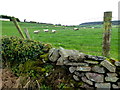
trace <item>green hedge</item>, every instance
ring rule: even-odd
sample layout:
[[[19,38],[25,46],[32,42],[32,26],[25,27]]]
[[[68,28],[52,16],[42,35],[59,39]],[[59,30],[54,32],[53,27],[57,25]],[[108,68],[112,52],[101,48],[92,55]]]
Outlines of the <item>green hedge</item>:
[[[48,52],[51,47],[51,45],[49,44],[45,44],[37,41],[31,40],[27,40],[16,37],[11,37],[3,36],[1,42],[2,40],[2,54],[3,62],[6,62],[7,61],[11,63],[11,65],[15,63],[15,64],[18,63],[23,63],[27,61],[43,60],[47,60],[47,58]]]

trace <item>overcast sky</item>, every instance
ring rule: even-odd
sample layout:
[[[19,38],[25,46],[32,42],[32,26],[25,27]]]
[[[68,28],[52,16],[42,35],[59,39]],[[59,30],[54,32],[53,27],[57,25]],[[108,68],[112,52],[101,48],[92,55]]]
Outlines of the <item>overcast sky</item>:
[[[103,12],[107,11],[111,11],[113,12],[113,16],[112,20],[117,20],[118,18],[118,3],[120,0],[2,0],[1,2],[0,0],[1,5],[0,6],[0,14],[3,15],[14,16],[18,18],[22,21],[25,19],[29,21],[34,21],[48,23],[58,24],[58,23],[66,25],[77,25],[84,22],[101,21],[103,20]]]

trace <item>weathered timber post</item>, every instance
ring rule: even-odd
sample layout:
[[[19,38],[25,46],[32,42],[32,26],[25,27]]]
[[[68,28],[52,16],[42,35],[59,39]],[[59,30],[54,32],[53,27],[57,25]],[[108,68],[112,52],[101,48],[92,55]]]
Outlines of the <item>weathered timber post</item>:
[[[104,27],[103,40],[103,46],[102,44],[103,53],[102,51],[103,56],[108,57],[109,57],[110,53],[110,46],[111,32],[112,27],[111,22],[112,16],[112,12],[104,12]]]
[[[15,18],[16,17],[13,17],[11,18],[16,27],[18,31],[22,37],[22,38],[26,39],[26,38],[23,33],[18,23]]]
[[[25,27],[24,31],[27,39],[30,39],[30,36],[28,31]]]
[[[118,59],[120,62],[120,21],[118,21]],[[120,20],[120,0],[118,3],[118,20]]]

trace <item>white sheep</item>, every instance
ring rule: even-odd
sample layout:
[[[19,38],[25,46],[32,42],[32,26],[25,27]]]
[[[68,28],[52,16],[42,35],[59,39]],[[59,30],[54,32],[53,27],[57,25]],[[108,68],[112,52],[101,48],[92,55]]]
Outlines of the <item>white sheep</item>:
[[[79,28],[75,28],[72,30],[76,30],[74,31],[79,30]]]
[[[44,29],[44,32],[48,32],[49,30],[48,29]]]
[[[41,30],[36,30],[35,29],[34,34],[38,34],[40,31]]]
[[[56,30],[52,30],[52,33],[56,33]]]

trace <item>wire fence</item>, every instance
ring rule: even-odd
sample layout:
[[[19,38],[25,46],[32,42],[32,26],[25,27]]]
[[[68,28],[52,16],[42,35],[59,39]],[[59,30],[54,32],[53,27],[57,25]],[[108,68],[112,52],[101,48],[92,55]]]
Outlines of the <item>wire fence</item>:
[[[64,26],[51,25],[39,24],[35,24],[27,25],[29,24],[20,23],[20,25],[22,29],[27,28],[30,34],[31,39],[33,39],[48,43],[52,43],[55,47],[63,46],[62,47],[70,49],[76,49],[82,52],[84,52],[88,54],[98,55],[102,55],[102,48],[103,36],[104,30],[103,25],[100,25],[100,27],[97,27],[97,28],[93,26],[85,26],[87,27],[83,26],[81,27],[80,25],[76,26],[68,26],[62,25]],[[118,28],[114,28],[112,29],[111,38],[111,47],[110,51],[111,57],[118,58]],[[33,33],[34,30],[38,30],[39,28],[40,32],[40,33],[36,35],[34,34]],[[44,28],[48,28],[49,29],[49,33],[48,31],[47,33],[43,31]],[[54,33],[51,33],[52,28],[53,30],[54,28],[57,32],[53,34]],[[79,28],[79,30],[75,31],[74,28]],[[6,30],[6,28],[7,27],[2,27],[5,28],[4,30]],[[33,29],[31,26],[31,25],[34,27]],[[13,32],[15,33],[14,30]],[[18,33],[17,30],[16,32]]]

